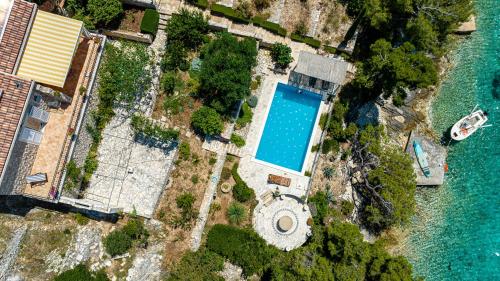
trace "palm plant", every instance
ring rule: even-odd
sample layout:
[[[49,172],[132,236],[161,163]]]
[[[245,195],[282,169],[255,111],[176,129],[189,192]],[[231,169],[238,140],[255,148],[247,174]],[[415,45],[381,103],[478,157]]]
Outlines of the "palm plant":
[[[229,207],[227,211],[227,216],[229,220],[232,224],[236,224],[238,225],[245,220],[247,215],[245,207],[239,203],[233,202]]]

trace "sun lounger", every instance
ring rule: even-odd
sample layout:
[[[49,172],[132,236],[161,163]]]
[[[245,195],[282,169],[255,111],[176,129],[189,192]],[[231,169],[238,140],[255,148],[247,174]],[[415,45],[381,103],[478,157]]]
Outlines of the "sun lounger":
[[[270,205],[272,202],[274,198],[273,196],[273,192],[269,190],[268,191],[267,191],[261,196],[262,202],[266,207]]]
[[[45,173],[36,173],[38,174],[30,175],[26,176],[26,179],[27,183],[32,184],[40,183],[48,181],[47,180],[47,174]]]
[[[286,177],[279,176],[271,174],[269,174],[268,179],[268,183],[273,184],[281,185],[282,186],[289,187],[291,182],[291,179]]]

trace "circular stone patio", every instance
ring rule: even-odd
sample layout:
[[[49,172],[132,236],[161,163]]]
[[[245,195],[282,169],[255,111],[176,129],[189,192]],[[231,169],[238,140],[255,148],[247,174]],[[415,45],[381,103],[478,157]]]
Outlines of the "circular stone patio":
[[[307,221],[311,216],[309,209],[299,202],[296,198],[283,195],[273,200],[267,207],[261,203],[254,209],[254,227],[257,233],[269,243],[283,250],[289,251],[298,247],[305,243],[307,239],[311,234],[311,228],[307,225]]]

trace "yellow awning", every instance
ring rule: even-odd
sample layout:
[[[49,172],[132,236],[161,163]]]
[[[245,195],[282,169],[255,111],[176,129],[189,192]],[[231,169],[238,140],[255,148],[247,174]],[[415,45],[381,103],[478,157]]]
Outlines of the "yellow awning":
[[[63,87],[71,65],[72,60],[78,44],[83,25],[81,21],[53,14],[38,10],[31,29],[28,39],[17,73],[21,77],[31,79],[37,82],[59,87]]]

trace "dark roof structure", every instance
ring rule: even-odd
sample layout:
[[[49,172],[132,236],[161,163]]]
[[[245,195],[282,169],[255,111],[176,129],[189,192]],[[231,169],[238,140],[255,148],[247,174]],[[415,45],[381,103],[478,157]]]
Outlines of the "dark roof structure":
[[[22,79],[12,75],[0,72],[0,152],[0,175],[2,175],[7,161],[10,150],[23,115],[26,105],[28,99],[32,88],[33,82]]]
[[[343,84],[345,79],[348,66],[348,63],[342,60],[330,58],[318,55],[303,51],[300,51],[299,57],[297,65],[293,71],[307,76],[316,78],[321,80],[330,82],[341,85]]]

